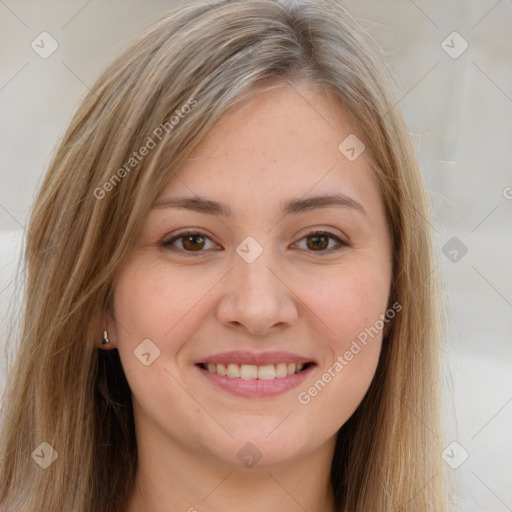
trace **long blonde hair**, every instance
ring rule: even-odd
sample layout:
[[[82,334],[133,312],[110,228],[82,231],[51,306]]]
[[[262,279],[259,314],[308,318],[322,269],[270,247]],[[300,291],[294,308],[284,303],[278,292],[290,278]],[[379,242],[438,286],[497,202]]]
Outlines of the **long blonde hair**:
[[[403,305],[384,340],[380,361],[370,389],[352,418],[340,429],[332,466],[332,482],[339,511],[445,511],[440,451],[438,376],[439,333],[428,208],[419,166],[398,103],[397,89],[383,63],[381,51],[343,8],[331,1],[206,0],[180,8],[158,21],[122,52],[97,81],[75,115],[53,159],[34,204],[26,242],[26,275],[23,317],[19,331],[16,360],[10,369],[4,390],[0,457],[0,509],[30,512],[45,510],[83,512],[124,511],[136,477],[137,455],[130,392],[117,352],[96,349],[102,327],[96,321],[110,306],[112,280],[128,257],[149,209],[178,166],[227,110],[273,83],[305,81],[332,91],[343,103],[363,135],[367,151],[380,182],[393,242],[393,278],[390,302]],[[44,470],[30,456],[45,441],[57,453],[57,460]]]

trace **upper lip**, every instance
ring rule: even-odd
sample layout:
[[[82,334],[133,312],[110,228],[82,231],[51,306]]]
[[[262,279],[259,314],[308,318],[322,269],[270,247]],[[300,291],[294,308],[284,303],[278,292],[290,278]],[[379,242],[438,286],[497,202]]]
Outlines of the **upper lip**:
[[[217,354],[207,357],[197,362],[196,364],[240,364],[261,366],[264,365],[282,363],[293,363],[298,364],[315,363],[312,359],[289,352],[277,351],[257,353],[248,351],[231,351]]]

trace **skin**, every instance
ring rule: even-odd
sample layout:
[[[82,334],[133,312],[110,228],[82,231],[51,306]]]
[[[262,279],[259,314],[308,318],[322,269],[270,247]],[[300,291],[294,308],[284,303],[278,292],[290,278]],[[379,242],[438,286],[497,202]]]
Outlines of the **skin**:
[[[382,342],[382,333],[374,337],[307,405],[298,402],[298,393],[309,389],[350,347],[357,335],[373,324],[387,309],[391,281],[392,249],[383,200],[365,153],[351,163],[337,148],[350,133],[362,138],[339,102],[325,91],[299,84],[279,86],[247,101],[243,107],[229,113],[205,138],[166,186],[159,199],[182,196],[207,198],[230,205],[232,218],[173,208],[155,208],[149,214],[133,254],[114,282],[114,319],[107,319],[111,348],[117,348],[132,392],[139,459],[137,482],[128,511],[168,512],[177,510],[334,511],[330,472],[337,431],[355,411],[368,389],[377,366]],[[199,359],[222,352],[241,349],[257,352],[282,350],[305,356],[317,362],[304,384],[272,398],[249,398],[233,396],[210,383],[195,365]],[[366,213],[350,207],[322,208],[282,217],[280,201],[334,192],[345,194],[362,205]],[[207,237],[186,246],[183,237],[172,244],[181,254],[161,245],[182,227],[196,229]],[[247,236],[253,237],[264,250],[256,260],[248,264],[235,250]],[[146,367],[133,353],[143,339],[149,339],[160,349],[160,356]],[[236,455],[248,441],[258,449],[262,458],[250,469]],[[334,252],[338,240],[328,238],[316,243],[308,235],[314,228],[329,232],[350,244]]]

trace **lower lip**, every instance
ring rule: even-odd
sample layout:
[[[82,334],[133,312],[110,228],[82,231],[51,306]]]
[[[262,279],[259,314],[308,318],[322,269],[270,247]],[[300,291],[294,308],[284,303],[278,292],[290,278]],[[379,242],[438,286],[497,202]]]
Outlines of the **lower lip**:
[[[259,379],[247,380],[240,378],[231,378],[212,373],[202,367],[197,366],[201,373],[213,383],[223,389],[235,395],[245,397],[256,398],[260,398],[276,396],[285,392],[303,383],[313,368],[313,363],[309,367],[297,373],[285,377],[269,380]]]

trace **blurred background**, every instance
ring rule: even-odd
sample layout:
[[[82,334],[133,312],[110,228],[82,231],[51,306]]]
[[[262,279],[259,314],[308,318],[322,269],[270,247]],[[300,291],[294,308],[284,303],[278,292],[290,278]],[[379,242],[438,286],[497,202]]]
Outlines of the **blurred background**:
[[[512,508],[512,305],[512,0],[451,1],[429,0],[341,1],[383,48],[403,91],[399,106],[404,109],[417,147],[435,214],[434,225],[438,253],[435,271],[442,277],[450,324],[446,337],[447,366],[444,372],[446,424],[445,450],[440,454],[458,485],[455,500],[462,512],[512,512]],[[0,0],[0,349],[0,390],[5,380],[4,352],[9,346],[7,335],[9,313],[18,311],[20,285],[15,278],[32,201],[55,148],[78,105],[105,65],[137,32],[170,9],[187,2],[155,0],[68,1]],[[419,410],[418,421],[429,421]]]

